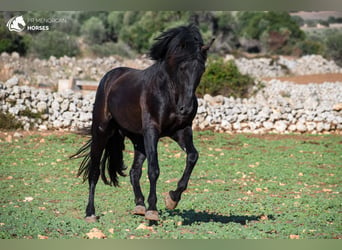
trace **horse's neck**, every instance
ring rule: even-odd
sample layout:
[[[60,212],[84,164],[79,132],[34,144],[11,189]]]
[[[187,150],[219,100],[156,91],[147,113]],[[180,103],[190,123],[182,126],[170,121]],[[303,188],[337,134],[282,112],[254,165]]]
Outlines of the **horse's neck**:
[[[189,105],[195,97],[195,86],[194,88],[195,83],[190,83],[190,79],[181,79],[177,73],[168,72],[164,63],[162,63],[154,66],[160,67],[164,67],[163,73],[164,71],[165,75],[165,81],[163,82],[156,81],[154,82],[159,82],[161,84],[159,87],[161,91],[166,92],[169,97],[171,102],[173,102],[178,106],[185,105]]]
[[[173,101],[177,107],[188,107],[192,106],[193,102],[193,99],[196,98],[195,95],[195,89],[192,85],[191,83],[187,82],[187,80],[183,79],[174,79],[168,82],[170,93],[172,96],[173,94],[172,99]]]

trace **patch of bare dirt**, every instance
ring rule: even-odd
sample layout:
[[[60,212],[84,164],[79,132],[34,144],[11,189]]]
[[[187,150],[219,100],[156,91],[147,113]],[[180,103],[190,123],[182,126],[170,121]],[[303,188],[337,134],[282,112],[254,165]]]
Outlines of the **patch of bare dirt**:
[[[0,131],[0,142],[4,141],[9,142],[10,142],[14,139],[19,138],[21,138],[34,135],[39,135],[43,137],[51,135],[64,135],[72,133],[76,133],[74,132],[57,130],[37,131],[27,131],[21,130],[19,131]]]
[[[342,17],[342,12],[338,11],[297,11],[299,12],[290,13],[290,15],[295,16],[299,16],[303,18],[305,20],[326,20],[330,17],[332,16],[337,17]]]
[[[275,79],[282,81],[286,81],[291,82],[298,84],[305,84],[314,83],[321,84],[325,82],[342,82],[342,74],[340,73],[333,73],[329,74],[320,74],[304,75],[292,76],[288,76],[272,78],[266,78],[262,79],[268,81],[270,80]]]

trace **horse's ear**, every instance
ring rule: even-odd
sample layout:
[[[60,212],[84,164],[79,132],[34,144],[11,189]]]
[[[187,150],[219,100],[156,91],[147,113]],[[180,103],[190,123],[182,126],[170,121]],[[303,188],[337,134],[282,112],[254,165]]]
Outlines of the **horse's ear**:
[[[215,40],[215,38],[212,38],[211,42],[208,44],[201,47],[202,52],[207,52],[212,45]]]

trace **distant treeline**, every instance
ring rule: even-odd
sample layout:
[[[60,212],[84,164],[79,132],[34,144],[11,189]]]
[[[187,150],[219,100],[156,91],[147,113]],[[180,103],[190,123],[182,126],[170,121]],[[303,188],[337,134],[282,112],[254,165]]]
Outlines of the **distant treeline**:
[[[261,12],[241,11],[237,12],[217,11],[98,11],[91,12],[77,11],[28,11],[26,12],[0,12],[0,53],[18,51],[21,55],[35,56],[41,58],[48,58],[52,55],[58,57],[65,56],[101,56],[118,55],[126,57],[130,57],[147,52],[153,41],[162,31],[172,27],[194,23],[200,27],[205,41],[209,41],[213,37],[217,37],[212,51],[219,54],[229,53],[236,54],[245,52],[252,53],[293,55],[298,56],[308,54],[323,54],[334,58],[334,53],[341,56],[341,33],[332,32],[330,36],[315,40],[307,36],[300,28],[303,20],[286,12]],[[9,31],[5,25],[10,18],[21,14],[28,25],[42,25],[49,26],[48,30],[39,31],[25,30],[19,33]],[[328,21],[340,21],[332,17]],[[338,39],[332,42],[328,39]],[[335,52],[329,54],[331,50]]]

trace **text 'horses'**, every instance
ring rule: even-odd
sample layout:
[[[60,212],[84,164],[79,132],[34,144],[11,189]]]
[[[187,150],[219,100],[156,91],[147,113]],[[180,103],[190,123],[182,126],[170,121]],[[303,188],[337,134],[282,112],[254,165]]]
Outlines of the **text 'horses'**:
[[[78,174],[83,176],[89,183],[89,199],[86,211],[86,221],[96,221],[94,201],[95,188],[100,176],[105,184],[118,186],[118,175],[124,176],[125,166],[123,162],[124,138],[128,137],[134,145],[134,160],[130,172],[130,180],[133,187],[136,206],[134,210],[135,214],[145,215],[147,220],[158,220],[156,186],[159,173],[157,147],[158,139],[167,135],[177,142],[187,155],[185,171],[179,181],[175,191],[170,191],[165,200],[167,209],[174,209],[180,200],[182,193],[187,187],[190,176],[198,158],[198,153],[193,144],[192,122],[196,114],[198,105],[195,92],[205,68],[207,52],[211,44],[204,45],[200,32],[194,24],[171,29],[161,34],[150,50],[150,57],[156,61],[153,65],[143,70],[139,70],[125,67],[116,68],[106,73],[99,84],[94,105],[91,132],[92,139],[78,151],[73,157],[84,156]],[[150,189],[148,199],[148,209],[145,208],[145,199],[140,188],[140,178],[142,174],[142,166],[146,157],[148,162],[148,176],[150,183]],[[85,152],[90,148],[90,153]]]

